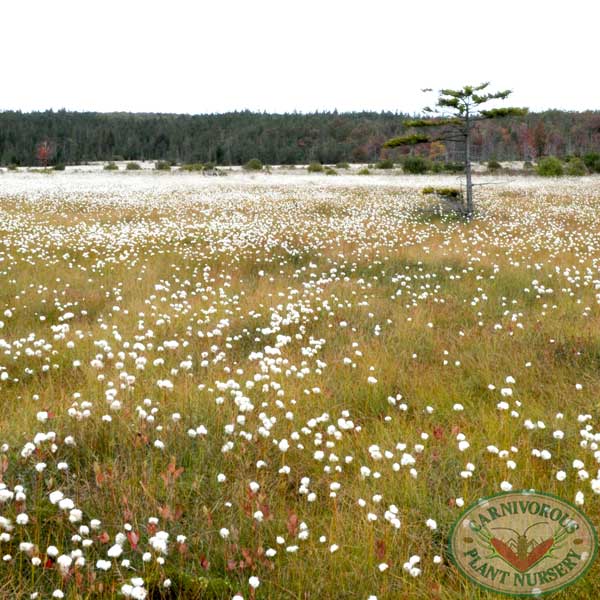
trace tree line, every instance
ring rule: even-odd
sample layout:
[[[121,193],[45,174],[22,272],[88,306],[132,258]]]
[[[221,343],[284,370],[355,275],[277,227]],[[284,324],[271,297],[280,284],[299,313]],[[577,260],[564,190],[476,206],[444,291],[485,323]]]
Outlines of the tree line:
[[[267,164],[304,164],[316,161],[325,164],[344,162],[366,163],[388,158],[394,159],[406,153],[417,154],[434,160],[461,161],[461,144],[434,142],[414,148],[385,148],[386,140],[407,134],[403,123],[412,115],[390,112],[332,112],[271,114],[246,111],[204,115],[76,112],[51,110],[40,112],[0,111],[0,165],[75,164],[93,161],[132,160],[162,160],[174,163],[215,163],[221,165],[240,165],[255,157]],[[577,156],[600,150],[600,111],[575,112],[552,110],[513,119],[509,118],[482,124],[472,136],[472,160],[537,160],[544,156]]]

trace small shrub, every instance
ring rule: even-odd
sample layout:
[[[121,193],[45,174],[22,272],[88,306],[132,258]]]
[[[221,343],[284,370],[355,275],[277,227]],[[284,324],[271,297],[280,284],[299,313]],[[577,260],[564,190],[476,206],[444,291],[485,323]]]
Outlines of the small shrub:
[[[18,169],[18,165],[17,165],[13,163],[9,164],[7,168],[8,168],[9,171],[17,171]]]
[[[492,159],[488,161],[487,166],[488,170],[494,172],[500,170],[502,167],[501,163],[494,159]]]
[[[187,172],[194,172],[201,171],[204,169],[204,165],[201,163],[189,163],[181,165],[181,170]]]
[[[66,166],[65,165],[64,163],[57,163],[52,167],[54,171],[65,171]]]
[[[349,169],[350,167],[349,163],[345,162],[339,162],[334,166],[338,169]]]
[[[182,171],[190,172],[213,171],[216,167],[216,163],[212,162],[204,163],[199,162],[197,163],[187,163],[182,165],[181,168]]]
[[[244,170],[251,171],[258,171],[262,170],[263,166],[263,163],[257,158],[253,158],[246,162],[243,166]]]
[[[583,160],[577,157],[572,157],[566,166],[565,171],[567,175],[572,176],[582,176],[587,175],[588,171],[585,164]]]
[[[443,164],[438,162],[433,162],[430,167],[431,172],[437,174],[441,173],[444,171]]]
[[[423,158],[419,156],[407,156],[403,163],[403,169],[405,173],[416,174],[422,174],[426,173],[429,169],[429,165],[427,161]]]
[[[461,163],[452,162],[448,162],[443,164],[443,169],[445,172],[452,173],[463,173],[465,168],[463,164]]]
[[[457,188],[435,188],[430,186],[422,189],[422,195],[437,195],[443,198],[456,201],[462,199],[462,192]]]
[[[383,159],[376,164],[376,168],[379,169],[392,169],[394,168],[394,164],[392,160],[390,159]]]
[[[331,167],[326,167],[325,170],[325,174],[328,175],[338,175],[337,171]]]
[[[556,157],[550,156],[541,159],[538,163],[537,169],[537,173],[541,176],[546,177],[555,177],[563,175],[563,166],[560,160]]]
[[[358,175],[368,175],[370,174],[370,170],[366,167],[363,168],[362,168],[358,171]]]
[[[113,162],[110,162],[105,165],[104,166],[104,170],[109,171],[116,171],[118,170],[118,166]]]
[[[169,171],[171,170],[171,166],[170,162],[166,161],[157,161],[155,164],[155,169],[161,171]]]
[[[600,173],[600,153],[595,152],[591,152],[583,155],[583,161],[585,165],[590,172]]]
[[[141,165],[139,163],[135,162],[128,162],[126,166],[126,170],[130,170],[131,171],[136,170],[140,170],[141,169]]]
[[[312,162],[307,166],[307,171],[311,173],[318,172],[322,172],[323,170],[323,166],[318,162]]]
[[[534,166],[532,162],[530,161],[525,161],[523,164],[523,169],[526,170],[530,170],[534,168]]]

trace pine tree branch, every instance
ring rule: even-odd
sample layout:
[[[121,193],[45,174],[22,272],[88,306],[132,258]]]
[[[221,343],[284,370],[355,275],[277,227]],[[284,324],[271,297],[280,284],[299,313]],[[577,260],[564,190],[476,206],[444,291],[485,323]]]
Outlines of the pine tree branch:
[[[430,119],[423,119],[409,120],[404,122],[403,125],[406,127],[432,127],[452,125],[462,125],[462,120],[457,118],[442,118],[438,119],[432,118]]]
[[[522,107],[505,107],[501,108],[497,108],[488,110],[480,110],[480,116],[486,119],[498,118],[512,116],[525,116],[528,112],[528,108]]]
[[[440,98],[438,101],[438,106],[443,107],[448,107],[456,109],[460,108],[459,104],[459,100],[456,96],[451,98]]]
[[[400,146],[410,145],[414,145],[422,143],[427,143],[432,141],[430,137],[425,135],[419,134],[415,134],[409,136],[392,138],[384,143],[383,147],[388,148],[394,148]]]

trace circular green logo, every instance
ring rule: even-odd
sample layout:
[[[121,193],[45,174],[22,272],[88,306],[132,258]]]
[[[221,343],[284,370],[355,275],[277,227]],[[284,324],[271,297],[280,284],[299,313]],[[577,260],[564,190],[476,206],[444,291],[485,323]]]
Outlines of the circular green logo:
[[[468,578],[479,585],[493,591],[510,595],[533,596],[554,592],[573,583],[587,572],[595,558],[598,546],[596,531],[587,517],[573,505],[553,495],[532,491],[502,493],[482,499],[468,508],[453,526],[449,540],[449,551],[455,565]]]

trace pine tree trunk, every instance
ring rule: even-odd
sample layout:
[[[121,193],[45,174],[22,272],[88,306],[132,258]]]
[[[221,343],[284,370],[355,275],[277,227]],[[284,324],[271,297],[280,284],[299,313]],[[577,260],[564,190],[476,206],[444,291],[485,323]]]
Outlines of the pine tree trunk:
[[[468,112],[467,110],[466,119],[466,127],[465,150],[465,163],[466,185],[466,217],[470,220],[473,216],[473,193],[471,165],[471,149],[470,145],[471,141],[470,132],[470,121]]]

